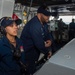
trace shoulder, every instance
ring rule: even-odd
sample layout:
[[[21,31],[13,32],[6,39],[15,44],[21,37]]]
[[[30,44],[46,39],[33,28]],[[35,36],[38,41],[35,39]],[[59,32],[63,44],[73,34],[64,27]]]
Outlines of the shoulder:
[[[22,40],[20,38],[16,37],[17,44],[22,45]]]
[[[38,16],[34,16],[27,24],[27,25],[30,24],[30,25],[37,24],[39,21],[37,17]]]
[[[26,23],[26,24],[23,29],[23,30],[27,30],[31,27],[35,25],[36,21],[36,16],[34,17]]]
[[[33,21],[34,21],[34,22],[38,20],[37,16],[34,16],[30,21],[30,22]]]
[[[73,24],[71,23],[73,22],[69,23],[69,25]]]

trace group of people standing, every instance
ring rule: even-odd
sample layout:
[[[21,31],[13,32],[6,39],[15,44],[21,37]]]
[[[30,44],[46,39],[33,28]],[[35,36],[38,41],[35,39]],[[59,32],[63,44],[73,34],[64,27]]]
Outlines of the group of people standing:
[[[48,57],[46,58],[50,58],[52,54],[51,48],[50,48],[52,44],[52,40],[48,30],[48,26],[47,23],[49,19],[50,15],[52,15],[50,11],[49,13],[49,8],[45,5],[43,5],[39,7],[37,11],[37,15],[32,18],[25,26],[22,31],[20,38],[17,37],[18,25],[22,24],[20,19],[14,20],[10,17],[4,17],[0,19],[1,31],[3,33],[3,37],[0,40],[0,75],[33,75],[36,70],[36,64],[39,58],[40,54],[41,53],[42,53]]]

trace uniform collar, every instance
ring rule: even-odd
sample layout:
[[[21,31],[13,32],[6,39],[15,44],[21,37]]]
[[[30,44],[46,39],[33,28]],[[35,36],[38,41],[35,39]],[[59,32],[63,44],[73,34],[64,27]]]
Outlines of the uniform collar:
[[[9,44],[9,41],[6,36],[3,36],[2,41],[3,41],[3,45],[9,46],[10,42]],[[16,41],[18,41],[17,38]]]
[[[9,43],[9,42],[7,38],[5,37],[7,36],[3,36],[2,41],[3,41],[3,45],[7,45],[8,47]]]

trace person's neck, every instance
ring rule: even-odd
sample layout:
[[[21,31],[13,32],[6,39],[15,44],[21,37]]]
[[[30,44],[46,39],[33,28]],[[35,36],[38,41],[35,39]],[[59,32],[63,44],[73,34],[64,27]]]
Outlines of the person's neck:
[[[42,21],[41,20],[41,15],[39,14],[37,14],[37,16],[41,24],[43,25]]]
[[[14,36],[8,35],[6,36],[11,43],[15,43],[16,41]]]

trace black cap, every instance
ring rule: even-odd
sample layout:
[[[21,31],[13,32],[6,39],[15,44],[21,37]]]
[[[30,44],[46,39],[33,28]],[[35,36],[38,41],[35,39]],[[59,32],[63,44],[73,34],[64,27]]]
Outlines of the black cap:
[[[45,16],[49,16],[52,15],[52,14],[49,9],[47,5],[43,5],[39,7],[37,11],[37,13],[41,13],[45,15]]]
[[[0,19],[0,22],[1,26],[5,27],[10,25],[14,22],[18,25],[19,25],[23,22],[22,21],[21,19],[14,20],[10,17],[4,17]]]

